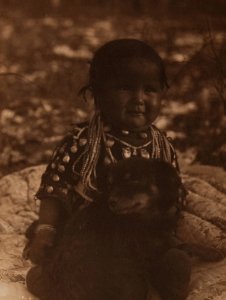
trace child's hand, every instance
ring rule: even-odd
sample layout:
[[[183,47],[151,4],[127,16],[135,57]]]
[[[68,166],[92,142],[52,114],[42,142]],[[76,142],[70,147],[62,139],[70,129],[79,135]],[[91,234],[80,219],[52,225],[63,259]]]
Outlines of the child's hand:
[[[49,253],[53,245],[54,239],[54,235],[47,231],[41,230],[43,231],[38,232],[33,239],[29,245],[24,249],[23,256],[25,259],[29,259],[35,264],[39,264],[44,261],[43,260],[47,259]]]
[[[27,249],[27,258],[31,260],[34,264],[40,264],[46,257],[51,246],[50,246],[41,240],[35,239],[31,244],[29,249]]]

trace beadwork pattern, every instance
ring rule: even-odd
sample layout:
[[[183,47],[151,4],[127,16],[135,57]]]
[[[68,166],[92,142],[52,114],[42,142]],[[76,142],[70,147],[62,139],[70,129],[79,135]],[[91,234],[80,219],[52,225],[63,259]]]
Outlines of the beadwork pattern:
[[[73,193],[80,194],[85,199],[92,201],[93,194],[97,192],[96,181],[96,172],[99,165],[114,163],[121,159],[126,159],[132,156],[139,156],[147,159],[151,158],[164,160],[173,164],[177,163],[176,158],[176,154],[173,147],[164,134],[152,124],[143,132],[137,133],[144,141],[143,145],[135,146],[127,142],[122,137],[121,139],[117,136],[113,135],[113,132],[109,126],[103,126],[103,122],[99,112],[96,112],[89,124],[79,128],[74,128],[72,133],[66,137],[54,152],[50,163],[43,177],[42,183],[39,191],[36,196],[44,198],[46,192],[48,196],[64,198],[66,202],[69,194]],[[127,131],[121,133],[125,138],[129,136],[131,132]]]

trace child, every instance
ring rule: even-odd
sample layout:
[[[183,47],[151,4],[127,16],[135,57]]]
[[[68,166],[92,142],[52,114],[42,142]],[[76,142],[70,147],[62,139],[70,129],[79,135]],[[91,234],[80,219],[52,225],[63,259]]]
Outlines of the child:
[[[80,91],[85,98],[87,90],[91,91],[95,102],[95,112],[89,123],[82,124],[72,130],[57,148],[43,176],[40,188],[36,196],[41,202],[38,223],[34,231],[34,236],[30,243],[28,255],[33,262],[39,264],[45,259],[47,250],[51,248],[62,230],[63,226],[75,209],[81,209],[89,204],[98,192],[96,185],[96,178],[104,165],[134,156],[161,159],[171,163],[178,169],[175,150],[165,135],[152,124],[158,115],[161,107],[161,95],[168,86],[163,63],[158,54],[147,44],[141,41],[133,39],[119,39],[107,43],[96,52],[90,66],[89,83]],[[30,284],[32,277],[31,273],[28,282],[28,288],[34,291]]]

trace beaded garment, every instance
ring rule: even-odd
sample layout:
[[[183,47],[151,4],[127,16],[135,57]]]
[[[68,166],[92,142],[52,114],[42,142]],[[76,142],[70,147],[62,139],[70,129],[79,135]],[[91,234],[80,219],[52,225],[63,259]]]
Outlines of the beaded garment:
[[[69,209],[79,194],[84,199],[88,201],[92,201],[94,194],[98,192],[96,186],[96,178],[99,172],[104,165],[134,156],[138,156],[146,158],[160,159],[169,162],[178,168],[175,150],[166,135],[159,130],[154,125],[150,125],[146,130],[138,134],[141,141],[137,147],[134,143],[127,142],[127,138],[130,133],[122,130],[121,135],[114,134],[116,133],[107,126],[104,127],[99,114],[95,114],[89,124],[83,124],[79,127],[75,127],[62,141],[54,152],[50,162],[43,174],[41,184],[36,196],[40,200],[47,198],[59,198],[65,205]]]

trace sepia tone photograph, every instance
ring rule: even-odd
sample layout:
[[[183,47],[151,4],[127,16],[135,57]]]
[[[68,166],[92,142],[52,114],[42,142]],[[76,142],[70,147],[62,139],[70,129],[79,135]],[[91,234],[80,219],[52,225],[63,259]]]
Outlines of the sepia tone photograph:
[[[0,0],[0,231],[0,300],[226,300],[226,44],[226,0],[220,0],[107,0]]]

